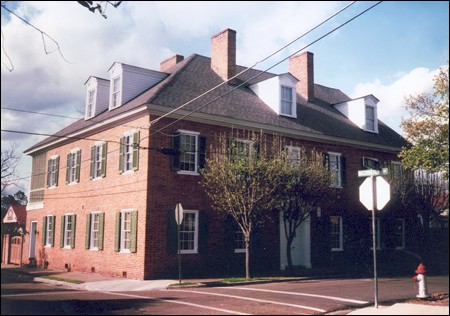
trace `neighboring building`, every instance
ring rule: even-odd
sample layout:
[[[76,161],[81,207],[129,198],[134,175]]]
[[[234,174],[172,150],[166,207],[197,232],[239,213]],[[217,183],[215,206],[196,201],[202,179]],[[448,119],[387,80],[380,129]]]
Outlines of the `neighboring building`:
[[[23,265],[24,261],[28,262],[27,257],[23,256],[23,235],[27,232],[25,231],[26,223],[26,218],[27,214],[25,205],[17,204],[13,205],[10,205],[5,215],[2,219],[2,263]]]
[[[289,62],[289,73],[279,75],[251,69],[236,65],[236,32],[227,28],[211,38],[211,58],[194,54],[187,58],[177,55],[162,62],[159,72],[115,62],[109,70],[110,79],[91,77],[85,83],[87,88],[85,117],[24,151],[34,159],[29,197],[27,227],[31,233],[26,240],[27,256],[50,268],[84,271],[138,279],[151,279],[178,275],[176,224],[174,214],[176,204],[181,203],[184,209],[184,219],[181,228],[182,277],[206,275],[232,275],[244,270],[242,239],[230,223],[214,212],[199,182],[201,178],[199,171],[219,137],[235,137],[243,148],[248,144],[245,135],[252,131],[283,135],[295,151],[297,147],[316,148],[328,158],[336,198],[326,200],[303,226],[293,250],[294,264],[309,267],[333,267],[339,272],[364,250],[370,256],[370,249],[361,248],[370,237],[370,214],[359,201],[358,188],[362,181],[357,175],[360,169],[389,165],[401,169],[396,155],[407,142],[377,118],[378,99],[371,95],[352,100],[339,90],[315,84],[313,54],[308,52],[292,57]],[[257,273],[283,269],[286,264],[284,238],[276,218],[274,223],[263,226],[255,233],[252,246],[252,271]],[[413,244],[407,237],[409,216],[394,202],[390,202],[380,214],[377,229],[380,252],[392,253]]]

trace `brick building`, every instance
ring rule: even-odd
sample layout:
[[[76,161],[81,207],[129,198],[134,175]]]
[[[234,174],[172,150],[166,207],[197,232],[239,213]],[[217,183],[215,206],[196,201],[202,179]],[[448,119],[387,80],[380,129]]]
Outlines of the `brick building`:
[[[25,151],[33,160],[27,222],[30,233],[25,242],[28,258],[34,258],[38,264],[51,268],[93,272],[128,278],[150,279],[177,275],[177,240],[174,212],[176,203],[182,203],[184,210],[181,247],[184,277],[207,275],[233,275],[244,270],[244,256],[239,235],[228,222],[211,210],[211,205],[199,183],[201,176],[199,171],[218,137],[233,137],[244,146],[249,142],[243,136],[252,131],[281,135],[297,148],[306,147],[318,150],[328,157],[333,177],[331,185],[336,193],[332,200],[324,201],[299,230],[293,253],[294,264],[306,267],[325,266],[341,270],[344,264],[360,256],[361,245],[370,241],[370,214],[359,201],[358,188],[362,181],[357,175],[357,171],[366,167],[390,166],[397,175],[402,171],[396,155],[405,144],[403,138],[377,118],[377,99],[371,95],[352,100],[339,90],[315,84],[313,54],[308,52],[292,57],[289,62],[289,73],[277,74],[236,66],[236,31],[227,29],[211,37],[211,58],[195,54],[187,58],[177,55],[162,62],[159,72],[116,62],[109,69],[110,79],[91,77],[85,83],[87,89],[85,117]],[[286,264],[284,238],[279,220],[275,218],[273,223],[261,227],[255,234],[252,246],[252,271],[259,273],[283,269]],[[396,250],[408,247],[408,215],[392,200],[377,220],[377,234],[379,250],[394,256]]]

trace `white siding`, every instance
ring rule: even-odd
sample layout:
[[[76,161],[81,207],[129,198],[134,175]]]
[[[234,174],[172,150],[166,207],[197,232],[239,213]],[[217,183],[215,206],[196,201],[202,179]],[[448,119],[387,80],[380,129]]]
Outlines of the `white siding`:
[[[86,89],[86,105],[85,120],[96,116],[108,108],[109,102],[109,80],[104,79],[91,76],[85,83]],[[89,92],[95,90],[95,93],[93,107],[93,116],[88,116],[88,112]]]
[[[372,95],[367,95],[367,96],[342,103],[335,105],[335,108],[343,114],[359,127],[364,130],[367,130],[365,124],[366,126],[366,105],[370,105],[370,106],[374,107],[375,113],[375,131],[370,131],[377,133],[378,131],[377,108],[378,100]]]
[[[284,115],[280,113],[281,105],[281,86],[291,87],[293,92],[293,102],[294,106],[293,113],[292,117],[297,117],[296,108],[296,84],[298,80],[289,74],[282,74],[282,75],[268,79],[250,86],[250,89],[278,115]]]
[[[111,75],[111,80],[121,75],[121,85],[120,89],[121,95],[121,99],[120,106],[126,103],[164,79],[167,75],[167,74],[152,70],[115,62],[109,71]],[[111,99],[112,89],[112,82],[110,85],[110,92],[109,96]],[[110,110],[111,108],[111,102],[110,104]]]

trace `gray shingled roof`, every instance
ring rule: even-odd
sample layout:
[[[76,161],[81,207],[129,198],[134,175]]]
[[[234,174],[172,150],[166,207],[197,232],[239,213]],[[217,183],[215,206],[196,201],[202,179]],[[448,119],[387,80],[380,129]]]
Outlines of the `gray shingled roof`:
[[[352,100],[339,90],[315,84],[314,88],[315,98],[312,102],[307,102],[298,95],[297,114],[297,119],[279,116],[250,90],[249,85],[275,76],[275,74],[267,73],[252,69],[238,77],[235,84],[227,84],[222,86],[198,100],[186,106],[184,110],[195,110],[225,93],[230,92],[203,108],[199,112],[212,115],[252,122],[274,128],[281,127],[288,128],[295,131],[342,138],[347,140],[400,148],[406,145],[406,141],[396,132],[380,121],[378,134],[363,131],[331,105],[342,102]],[[68,126],[54,135],[57,137],[50,137],[36,144],[24,152],[29,152],[53,141],[58,137],[80,131],[100,121],[105,120],[134,109],[145,104],[152,104],[171,108],[175,108],[180,106],[223,82],[223,81],[210,67],[210,58],[194,54],[167,70],[168,77],[124,105],[111,111],[106,111],[87,121],[82,119]],[[251,81],[232,91],[237,85],[252,78]],[[240,72],[246,68],[238,66],[236,72]]]

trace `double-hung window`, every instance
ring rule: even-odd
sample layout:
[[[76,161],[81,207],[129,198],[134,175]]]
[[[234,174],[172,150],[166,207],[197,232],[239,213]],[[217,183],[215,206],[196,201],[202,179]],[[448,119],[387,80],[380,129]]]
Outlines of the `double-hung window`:
[[[327,154],[328,165],[328,169],[330,173],[330,186],[333,187],[341,188],[344,184],[346,179],[345,180],[346,175],[345,168],[346,168],[345,163],[345,158],[339,153],[331,153],[331,152]]]
[[[94,89],[88,91],[87,99],[86,114],[86,118],[90,118],[94,116],[95,110],[95,98],[96,90]]]
[[[365,107],[365,129],[368,131],[376,132],[376,114],[375,109],[373,106],[367,105]]]
[[[240,139],[232,139],[230,143],[230,157],[232,160],[237,159],[247,159],[253,155],[254,155],[254,142],[250,140]]]
[[[403,219],[398,218],[395,222],[395,243],[396,249],[404,249],[405,247],[405,220]]]
[[[281,86],[281,97],[280,110],[280,114],[285,115],[292,116],[293,114],[293,88],[285,86]]]
[[[61,233],[60,244],[61,248],[73,248],[75,247],[75,243],[76,221],[76,215],[74,214],[71,214],[67,215],[63,215],[61,218]]]
[[[188,174],[197,175],[200,169],[204,167],[206,154],[206,138],[201,136],[198,132],[186,131],[179,131],[172,136],[172,147],[173,151],[172,156],[172,170],[178,171],[181,174]]]
[[[198,231],[199,215],[198,211],[192,210],[184,210],[183,215],[183,220],[180,226],[180,253],[187,254],[198,253]]]
[[[290,146],[286,146],[287,153],[287,157],[290,164],[295,165],[296,165],[300,164],[301,158],[301,149],[300,147]]]
[[[103,248],[104,221],[104,213],[96,212],[92,212],[94,213],[87,214],[86,231],[86,235],[85,248],[93,250],[102,250]]]
[[[331,250],[334,251],[342,251],[343,249],[343,221],[341,216],[330,216],[331,240]]]
[[[121,76],[119,76],[117,77],[112,79],[112,83],[111,102],[111,108],[115,108],[119,106],[120,106],[121,100]]]
[[[54,156],[48,160],[47,185],[49,187],[55,187],[58,185],[59,165],[59,160],[60,160],[59,156]]]
[[[241,229],[240,228],[236,228],[234,233],[235,239],[235,248],[234,252],[237,253],[245,252],[245,240],[244,235]]]
[[[118,251],[128,253],[137,251],[137,211],[133,210],[123,210],[116,214],[116,227],[115,246],[115,250]]]
[[[124,173],[128,171],[134,171],[138,170],[139,160],[139,132],[133,132],[135,131],[126,133],[121,139],[120,142],[120,148],[119,169],[120,173]]]
[[[106,163],[107,147],[107,143],[105,142],[96,142],[91,148],[90,174],[90,178],[93,179],[98,178],[105,177],[106,173]]]
[[[54,234],[55,216],[51,215],[49,215],[43,217],[42,236],[42,245],[46,247],[53,247],[54,245]]]
[[[80,177],[81,155],[81,149],[73,149],[67,156],[67,160],[66,179],[66,183],[68,184],[72,183],[79,182]]]

